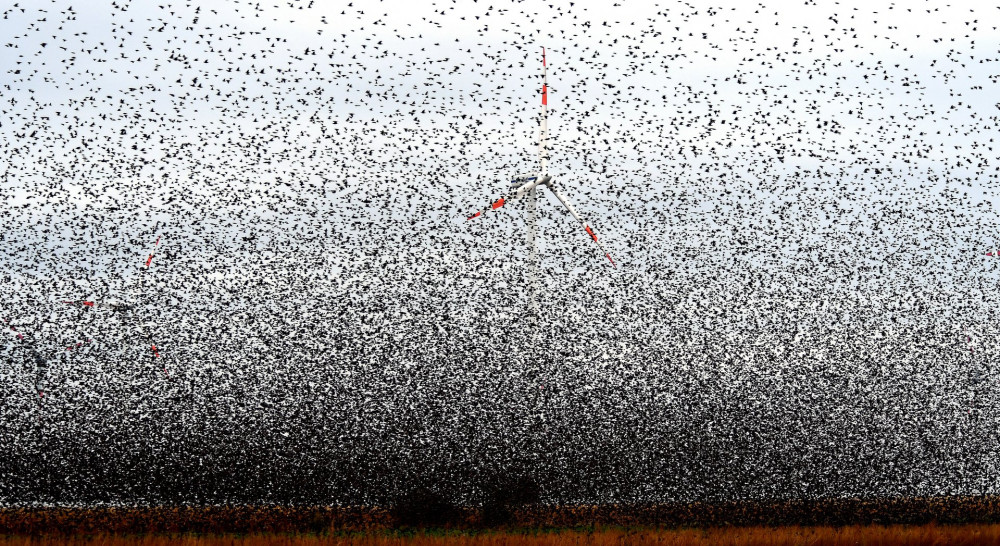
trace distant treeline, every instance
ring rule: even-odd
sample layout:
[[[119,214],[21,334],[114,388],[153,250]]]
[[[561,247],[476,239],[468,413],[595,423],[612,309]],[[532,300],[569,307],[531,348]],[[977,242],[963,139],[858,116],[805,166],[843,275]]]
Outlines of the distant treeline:
[[[474,529],[479,528],[524,528],[665,527],[789,526],[895,524],[918,525],[935,522],[943,524],[1000,523],[1000,497],[965,497],[795,500],[762,502],[680,503],[625,505],[547,505],[525,504],[515,495],[482,507],[457,507],[426,491],[415,491],[386,508],[249,506],[114,508],[0,508],[0,535],[193,533],[272,533],[369,531],[383,529],[428,528]]]

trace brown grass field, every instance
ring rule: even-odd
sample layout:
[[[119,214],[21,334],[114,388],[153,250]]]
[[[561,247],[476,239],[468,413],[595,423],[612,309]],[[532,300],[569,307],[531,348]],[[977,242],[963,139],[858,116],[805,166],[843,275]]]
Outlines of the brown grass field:
[[[764,502],[686,503],[643,505],[509,505],[475,508],[457,507],[426,496],[391,508],[246,506],[113,508],[0,508],[0,545],[60,545],[153,546],[176,544],[195,546],[284,544],[301,546],[331,544],[368,546],[409,545],[417,546],[484,545],[543,546],[599,545],[620,546],[648,544],[679,545],[827,545],[872,544],[890,546],[906,544],[931,545],[1000,544],[1000,497],[962,497],[796,500]]]
[[[424,496],[391,508],[311,506],[179,506],[66,508],[50,507],[0,508],[0,535],[128,535],[225,534],[286,533],[342,533],[418,529],[481,531],[492,529],[652,528],[805,527],[840,527],[874,525],[902,525],[919,526],[931,523],[941,525],[1000,524],[1000,496],[863,499],[828,499],[757,502],[679,503],[636,505],[500,505],[471,508],[451,505],[434,496]]]
[[[529,531],[506,530],[479,532],[378,532],[343,534],[318,533],[300,534],[199,535],[195,534],[154,535],[80,535],[0,536],[0,544],[14,546],[98,545],[105,546],[162,546],[171,545],[202,546],[254,546],[271,545],[304,546],[323,545],[398,546],[564,546],[591,545],[598,546],[665,545],[688,546],[714,545],[747,546],[828,545],[832,546],[866,544],[887,546],[904,545],[983,545],[1000,544],[1000,524],[976,524],[953,526],[925,525],[917,526],[834,526],[740,527],[700,529],[608,529]]]

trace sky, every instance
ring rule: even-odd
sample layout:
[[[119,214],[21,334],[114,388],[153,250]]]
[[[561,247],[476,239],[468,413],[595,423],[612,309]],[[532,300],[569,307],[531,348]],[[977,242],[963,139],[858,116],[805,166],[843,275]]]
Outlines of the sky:
[[[241,145],[267,151],[268,161],[246,164],[258,175],[326,186],[325,190],[383,191],[395,193],[386,213],[404,215],[413,187],[434,201],[435,216],[455,216],[504,190],[509,175],[535,168],[540,47],[550,50],[552,169],[566,178],[580,209],[606,215],[621,206],[618,222],[600,222],[611,244],[652,211],[639,200],[671,200],[690,186],[714,190],[723,169],[733,176],[782,179],[800,170],[851,174],[854,189],[874,188],[905,203],[905,197],[871,175],[872,165],[895,172],[902,188],[917,188],[929,180],[957,178],[964,208],[986,207],[996,173],[977,166],[991,159],[990,140],[978,138],[998,112],[987,91],[996,78],[990,46],[998,31],[972,5],[865,3],[685,5],[671,3],[491,5],[487,2],[375,4],[221,2],[202,9],[192,4],[111,5],[78,13],[67,3],[11,8],[7,14],[9,122],[3,127],[12,145],[40,128],[47,145],[10,158],[18,167],[93,137],[106,150],[122,147],[123,159],[153,161],[128,182],[120,170],[73,154],[53,163],[52,170],[87,166],[55,195],[72,206],[103,209],[124,198],[130,210],[161,215],[171,195],[190,206],[217,206],[228,184],[189,184],[193,163],[225,156]],[[17,169],[12,204],[26,202],[46,169]],[[292,142],[333,140],[307,158],[282,153]],[[274,105],[282,117],[254,121],[253,110]],[[343,154],[342,139],[362,138],[362,153]],[[144,122],[143,131],[120,131],[131,119]],[[219,179],[241,166],[214,164]],[[267,181],[237,180],[249,187],[268,187]],[[408,157],[399,162],[399,142],[405,143]],[[618,192],[626,192],[633,204],[623,207]],[[104,191],[86,191],[101,179]],[[211,128],[225,125],[216,139]]]
[[[185,254],[210,275],[239,275],[210,264],[219,245],[235,255],[247,222],[262,222],[261,243],[299,239],[298,226],[318,212],[339,232],[321,252],[341,266],[364,247],[418,260],[422,252],[438,251],[461,263],[466,253],[489,261],[491,268],[519,267],[523,222],[515,210],[471,227],[464,214],[500,196],[512,175],[536,169],[540,47],[549,49],[551,171],[626,271],[642,273],[653,259],[701,272],[716,269],[733,255],[769,272],[789,264],[789,252],[857,253],[857,260],[903,254],[926,259],[934,284],[953,293],[970,290],[965,274],[996,280],[985,251],[996,246],[991,128],[999,108],[987,92],[995,82],[996,29],[974,4],[817,3],[731,4],[454,3],[320,3],[114,4],[87,10],[56,2],[7,9],[6,113],[8,206],[11,225],[27,225],[52,212],[59,218],[93,215],[83,239],[68,243],[73,222],[57,222],[61,234],[42,243],[58,260],[22,264],[46,276],[76,263],[76,282],[147,251],[158,222],[172,226],[163,248]],[[582,233],[543,191],[541,260],[564,275],[601,270]],[[366,237],[373,225],[397,223],[419,231],[422,245],[392,229]],[[114,216],[144,226],[127,235],[105,225]],[[941,210],[967,218],[950,224],[941,220]],[[119,267],[116,275],[134,276],[139,268]],[[852,236],[872,246],[859,253]],[[120,242],[142,235],[128,250]],[[872,222],[886,210],[889,222]]]
[[[141,358],[138,340],[152,331],[175,373],[191,372],[189,388],[245,382],[264,376],[329,386],[333,377],[311,369],[333,336],[371,358],[341,355],[330,368],[350,375],[356,366],[409,371],[446,346],[450,369],[474,390],[483,376],[458,371],[513,343],[514,360],[531,357],[533,345],[516,343],[526,332],[524,206],[516,202],[472,222],[465,217],[505,193],[512,176],[536,171],[542,47],[546,48],[551,174],[615,259],[615,269],[549,192],[541,191],[542,353],[575,366],[558,368],[587,384],[630,384],[638,368],[656,385],[677,373],[694,382],[710,377],[704,401],[757,377],[786,376],[803,362],[831,364],[845,377],[877,360],[923,362],[939,397],[967,402],[968,381],[994,385],[997,264],[997,146],[998,8],[975,2],[728,2],[306,1],[114,2],[14,2],[3,5],[0,29],[0,249],[6,317],[45,355],[86,339],[79,378],[70,366],[44,380],[58,400],[59,384],[82,385],[99,376],[87,396],[63,398],[70,409],[101,405],[132,376],[99,373],[121,359]],[[947,428],[949,421],[915,384],[884,396],[917,400],[926,424]],[[105,310],[86,314],[62,301],[132,302],[143,312],[125,322]],[[37,371],[4,374],[5,386],[29,392]],[[970,490],[994,483],[995,474],[951,477]],[[370,384],[407,392],[395,370]],[[13,362],[24,356],[19,338],[9,335],[4,349]],[[670,357],[646,366],[645,349]],[[179,387],[157,382],[156,393],[173,393]],[[268,358],[290,354],[284,369]],[[927,351],[911,355],[918,338]]]

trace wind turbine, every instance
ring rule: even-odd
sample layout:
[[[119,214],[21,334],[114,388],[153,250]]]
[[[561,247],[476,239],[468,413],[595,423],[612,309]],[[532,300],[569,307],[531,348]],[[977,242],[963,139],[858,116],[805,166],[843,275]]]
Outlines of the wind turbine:
[[[25,336],[12,325],[11,326],[9,319],[4,318],[4,322],[8,325],[9,330],[15,334],[20,342],[25,345],[31,356],[35,364],[35,389],[38,395],[39,404],[44,396],[44,392],[42,386],[43,377],[47,367],[47,360],[38,353],[33,344],[31,344],[26,340]]]
[[[529,253],[528,266],[530,298],[533,313],[538,316],[537,290],[538,254],[536,240],[537,225],[536,202],[536,188],[547,187],[566,208],[571,215],[583,226],[586,232],[602,250],[613,267],[617,267],[609,253],[600,242],[591,227],[570,203],[548,171],[548,163],[549,155],[547,143],[547,66],[544,47],[542,48],[543,72],[543,84],[541,94],[540,130],[539,139],[539,172],[517,176],[511,180],[509,193],[492,202],[482,209],[468,216],[466,220],[472,220],[484,214],[498,209],[513,201],[524,198],[526,214],[525,219],[527,227],[525,237]]]
[[[151,349],[153,362],[162,355],[160,355],[152,334],[141,320],[136,312],[136,306],[130,304],[114,302],[99,302],[84,300],[63,301],[64,303],[85,309],[102,308],[106,308],[116,312],[125,313],[131,312],[133,319],[138,323],[139,327]],[[154,257],[160,241],[158,236],[153,246],[153,250],[146,259],[144,267],[140,271],[140,275],[138,276],[136,286],[141,288]],[[169,372],[164,364],[163,370],[164,374],[169,378]]]
[[[25,335],[14,326],[8,318],[2,319],[7,325],[9,330],[15,334],[19,341],[31,355],[32,359],[35,364],[35,383],[34,387],[38,395],[38,401],[40,405],[45,395],[43,384],[50,360],[45,358],[36,350],[36,343],[28,340]],[[79,348],[90,342],[90,338],[65,348],[68,352]]]

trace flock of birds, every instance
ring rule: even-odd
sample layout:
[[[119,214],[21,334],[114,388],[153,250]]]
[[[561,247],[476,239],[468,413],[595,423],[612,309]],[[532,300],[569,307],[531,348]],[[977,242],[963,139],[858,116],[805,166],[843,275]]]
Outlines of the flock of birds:
[[[0,373],[0,503],[296,502],[382,504],[424,487],[469,504],[512,476],[536,484],[542,501],[583,502],[997,493],[1000,414],[996,410],[997,163],[994,138],[1000,107],[990,96],[999,76],[995,8],[807,2],[802,6],[584,3],[472,2],[404,6],[380,2],[176,3],[109,2],[100,9],[56,1],[16,3],[0,12],[4,70],[0,85],[0,293],[5,332]],[[538,323],[528,329],[521,214],[503,214],[465,223],[466,206],[506,189],[511,176],[535,170],[540,46],[547,47],[552,169],[619,266],[615,270],[561,206],[540,208],[542,288]]]

